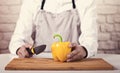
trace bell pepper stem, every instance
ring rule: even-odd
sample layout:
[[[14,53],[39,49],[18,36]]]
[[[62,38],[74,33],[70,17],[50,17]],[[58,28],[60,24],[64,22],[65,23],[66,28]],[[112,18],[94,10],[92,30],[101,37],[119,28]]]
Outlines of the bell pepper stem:
[[[58,37],[60,42],[64,41],[62,40],[62,36],[60,34],[56,34],[53,36],[54,38]]]

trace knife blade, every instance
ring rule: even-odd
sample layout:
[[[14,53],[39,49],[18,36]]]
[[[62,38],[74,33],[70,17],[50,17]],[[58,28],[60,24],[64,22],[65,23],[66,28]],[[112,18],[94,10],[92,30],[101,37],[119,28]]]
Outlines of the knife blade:
[[[36,54],[36,55],[44,51],[46,47],[47,46],[43,44],[43,45],[38,46],[34,48],[33,46],[31,49],[27,48],[26,49],[30,55]]]

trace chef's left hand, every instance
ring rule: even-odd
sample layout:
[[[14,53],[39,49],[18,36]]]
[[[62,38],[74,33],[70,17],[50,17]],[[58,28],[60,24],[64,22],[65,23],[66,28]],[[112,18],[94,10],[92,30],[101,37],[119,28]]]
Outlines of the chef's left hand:
[[[67,62],[69,62],[79,60],[84,59],[87,54],[88,53],[84,50],[86,49],[81,46],[75,43],[71,43],[69,47],[72,48],[73,51],[71,53],[67,55]]]

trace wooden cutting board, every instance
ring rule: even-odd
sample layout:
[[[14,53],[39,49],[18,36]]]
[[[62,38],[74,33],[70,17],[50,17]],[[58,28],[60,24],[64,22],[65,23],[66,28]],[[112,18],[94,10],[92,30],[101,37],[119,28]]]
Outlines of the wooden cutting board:
[[[104,60],[100,58],[90,58],[79,61],[73,62],[55,62],[53,59],[49,58],[14,58],[5,68],[5,70],[112,70],[113,68],[113,66],[108,63]]]

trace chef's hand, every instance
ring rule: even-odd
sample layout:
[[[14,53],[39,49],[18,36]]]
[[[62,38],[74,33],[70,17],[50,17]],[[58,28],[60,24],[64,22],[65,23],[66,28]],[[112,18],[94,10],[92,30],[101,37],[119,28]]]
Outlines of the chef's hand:
[[[28,58],[33,56],[31,55],[30,55],[26,49],[26,48],[30,48],[29,49],[33,46],[29,44],[26,44],[22,46],[16,51],[18,52],[16,52],[20,59],[21,58]]]
[[[81,46],[75,43],[71,43],[69,47],[72,48],[72,52],[71,53],[67,55],[67,62],[69,62],[83,59],[86,57],[87,53],[87,51],[85,50],[86,49]]]

